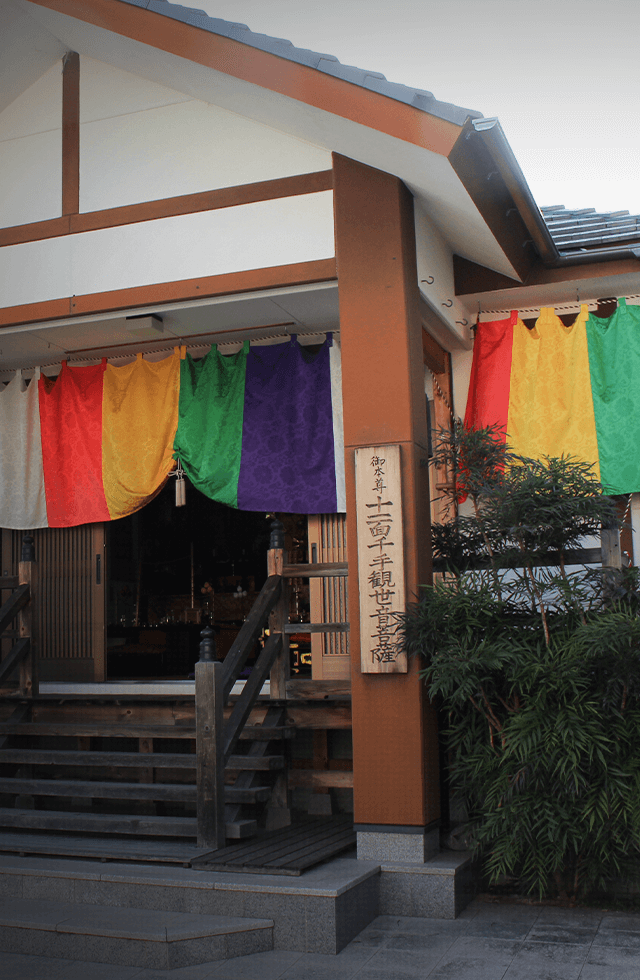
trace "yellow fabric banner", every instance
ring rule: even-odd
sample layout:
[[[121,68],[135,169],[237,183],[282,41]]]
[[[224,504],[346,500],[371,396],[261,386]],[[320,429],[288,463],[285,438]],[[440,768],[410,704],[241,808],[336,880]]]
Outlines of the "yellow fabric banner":
[[[590,378],[586,326],[588,307],[583,304],[577,318],[569,327],[565,327],[552,308],[542,308],[534,329],[529,331],[520,319],[514,326],[507,441],[515,453],[532,458],[567,455],[594,464],[593,475],[599,480],[598,450]]]
[[[177,427],[180,379],[180,351],[176,347],[172,355],[158,362],[145,361],[140,353],[132,364],[119,367],[107,365],[104,376],[103,397],[102,446],[103,483],[108,508],[112,519],[123,517],[140,509],[161,488],[174,465],[173,454],[174,439]]]

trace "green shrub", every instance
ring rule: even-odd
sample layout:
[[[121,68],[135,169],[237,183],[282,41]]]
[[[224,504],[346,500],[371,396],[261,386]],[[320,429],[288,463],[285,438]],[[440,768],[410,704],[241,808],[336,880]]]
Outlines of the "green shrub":
[[[640,629],[634,571],[609,574],[568,567],[568,552],[601,527],[616,523],[616,508],[584,464],[567,458],[536,461],[515,457],[502,445],[495,430],[467,433],[459,423],[452,434],[443,436],[438,454],[455,478],[449,494],[453,520],[433,529],[434,551],[448,570],[444,578],[423,590],[419,601],[403,619],[407,650],[426,659],[423,674],[431,697],[441,705],[447,724],[445,733],[452,791],[465,806],[472,828],[472,840],[492,881],[503,875],[518,876],[531,891],[578,895],[614,877],[631,873],[640,855]],[[467,495],[471,516],[455,516],[456,498]]]

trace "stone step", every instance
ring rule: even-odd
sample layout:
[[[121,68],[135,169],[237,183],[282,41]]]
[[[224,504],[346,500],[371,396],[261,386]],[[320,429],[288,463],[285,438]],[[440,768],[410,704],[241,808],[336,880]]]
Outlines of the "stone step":
[[[273,922],[273,949],[334,954],[344,948],[378,913],[379,866],[370,862],[361,862],[348,858],[337,858],[309,870],[299,877],[265,874],[235,874],[173,865],[143,864],[117,860],[102,861],[0,853],[0,894],[7,905],[26,899],[56,901],[59,906],[99,906],[106,911],[116,908],[163,909],[170,913],[192,913],[209,917],[230,916],[253,919],[267,919]],[[251,973],[252,980],[262,980],[261,973]],[[140,860],[148,860],[141,852]]]
[[[0,900],[0,951],[159,969],[174,969],[273,949],[273,920],[84,904],[80,905],[55,901],[13,897]]]

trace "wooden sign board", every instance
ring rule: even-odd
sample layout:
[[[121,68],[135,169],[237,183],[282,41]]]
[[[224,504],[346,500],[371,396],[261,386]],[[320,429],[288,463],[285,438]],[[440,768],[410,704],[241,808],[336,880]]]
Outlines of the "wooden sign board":
[[[355,449],[356,477],[356,499],[361,649],[361,669],[363,673],[407,673],[407,656],[400,643],[398,614],[403,613],[406,605],[405,588],[400,449],[398,444]]]

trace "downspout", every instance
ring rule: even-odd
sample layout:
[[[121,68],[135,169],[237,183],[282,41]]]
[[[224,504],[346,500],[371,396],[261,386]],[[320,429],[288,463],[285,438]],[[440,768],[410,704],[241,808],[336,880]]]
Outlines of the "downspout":
[[[598,262],[632,258],[640,261],[640,246],[625,248],[615,247],[575,252],[560,252],[555,244],[538,206],[535,201],[528,186],[527,182],[497,118],[482,118],[471,121],[476,132],[480,135],[516,205],[536,249],[544,265],[551,268],[567,267]]]

